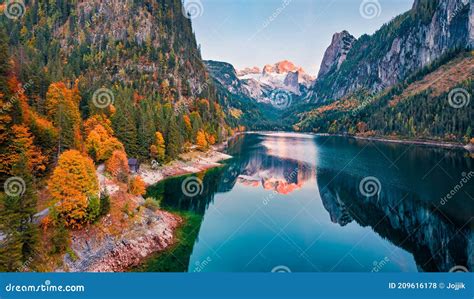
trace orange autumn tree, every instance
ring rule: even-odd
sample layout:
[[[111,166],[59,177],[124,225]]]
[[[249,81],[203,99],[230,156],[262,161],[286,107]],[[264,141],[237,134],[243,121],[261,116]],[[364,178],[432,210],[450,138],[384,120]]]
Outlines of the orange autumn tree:
[[[216,143],[216,139],[214,135],[212,134],[206,134],[206,138],[209,145],[214,145]]]
[[[128,180],[129,167],[126,153],[122,150],[115,150],[112,154],[112,155],[107,161],[105,165],[106,167],[106,171],[107,171],[120,181],[125,182],[129,181]]]
[[[151,145],[150,149],[150,153],[151,157],[161,163],[165,160],[165,153],[166,149],[165,142],[164,138],[161,132],[156,132],[155,135],[155,143]]]
[[[31,169],[34,174],[38,174],[46,170],[47,157],[42,155],[41,151],[38,147],[34,145],[34,138],[30,132],[28,128],[22,125],[13,125],[12,128],[12,139],[10,140],[9,153],[9,161],[10,165],[15,165],[20,159],[20,157],[23,153],[26,157],[28,162],[29,169]]]
[[[203,130],[199,130],[196,137],[196,143],[199,148],[199,149],[204,150],[208,148],[208,143],[206,139],[206,135],[204,131]]]
[[[134,177],[130,179],[129,186],[129,192],[134,195],[141,195],[145,194],[146,190],[145,182],[143,180],[140,176],[134,176]]]
[[[63,220],[67,226],[74,228],[79,228],[87,221],[87,210],[90,200],[99,196],[99,185],[93,161],[89,157],[83,156],[78,150],[67,150],[59,158],[58,164],[53,173],[48,183],[48,188],[52,199],[51,203],[51,207],[57,211],[59,218]]]
[[[8,143],[9,138],[10,130],[12,119],[9,113],[11,109],[11,106],[2,93],[0,93],[0,107],[3,107],[0,110],[0,174],[5,175],[9,175],[11,170],[10,157],[8,151],[9,141]]]
[[[90,132],[94,130],[97,125],[101,125],[108,133],[109,135],[113,135],[112,123],[111,122],[109,118],[103,114],[96,114],[85,120],[83,127],[84,127],[84,136],[89,136]]]
[[[110,135],[112,134],[100,124],[95,126],[95,127],[88,135],[85,143],[86,149],[89,155],[94,158],[95,161],[100,163],[106,161],[111,157],[113,152],[117,150],[124,151],[123,144],[116,138]]]
[[[31,108],[29,107],[28,100],[25,94],[25,90],[22,84],[20,83],[15,75],[12,75],[9,80],[8,82],[9,90],[14,94],[13,99],[16,103],[17,102],[20,109],[22,119],[23,123],[29,123],[30,119]]]
[[[184,115],[183,117],[183,121],[185,126],[186,133],[189,140],[190,139],[192,138],[193,130],[190,117],[189,115]]]

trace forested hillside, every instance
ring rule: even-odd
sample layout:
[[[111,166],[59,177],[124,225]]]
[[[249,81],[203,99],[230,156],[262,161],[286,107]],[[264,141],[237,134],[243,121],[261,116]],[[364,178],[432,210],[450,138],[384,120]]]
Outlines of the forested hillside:
[[[419,71],[400,83],[380,93],[372,93],[366,90],[359,91],[305,113],[301,114],[301,121],[294,127],[298,130],[328,133],[349,134],[363,136],[390,136],[394,138],[437,140],[467,143],[474,137],[472,123],[474,113],[470,101],[470,95],[474,89],[474,57],[472,52],[463,52],[459,54],[450,54]]]
[[[427,0],[415,0],[411,10],[391,20],[372,35],[364,35],[356,39],[346,31],[334,35],[332,42],[325,54],[321,67],[321,71],[307,98],[308,103],[314,103],[313,107],[294,108],[300,112],[300,121],[293,127],[297,130],[324,133],[335,133],[366,136],[390,136],[394,138],[439,140],[463,143],[468,143],[473,136],[472,129],[473,110],[471,101],[474,77],[472,45],[474,9],[472,1],[458,0],[435,1]]]
[[[18,271],[20,265],[31,258],[38,243],[37,225],[33,221],[39,197],[50,209],[49,216],[45,218],[42,246],[48,247],[48,254],[64,253],[68,245],[67,229],[76,229],[95,222],[108,213],[111,204],[106,193],[102,190],[96,174],[97,166],[104,163],[107,176],[120,184],[132,195],[144,194],[144,185],[139,176],[129,176],[128,158],[136,158],[139,162],[155,161],[162,164],[178,158],[179,154],[191,148],[205,150],[211,145],[224,140],[233,131],[225,122],[225,116],[201,59],[189,16],[184,11],[180,0],[145,1],[139,0],[102,1],[98,0],[78,1],[55,0],[49,1],[30,0],[18,11],[8,11],[9,3],[0,5],[0,139],[0,181],[6,192],[0,194],[0,241],[0,271]],[[121,220],[133,214],[133,202],[127,202],[126,194],[111,205]]]

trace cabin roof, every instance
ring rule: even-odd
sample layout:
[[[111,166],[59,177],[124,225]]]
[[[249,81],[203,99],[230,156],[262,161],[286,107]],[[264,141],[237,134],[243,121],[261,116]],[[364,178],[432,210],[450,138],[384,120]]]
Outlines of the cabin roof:
[[[139,163],[137,159],[133,158],[129,158],[128,160],[128,164],[131,165],[138,165]]]

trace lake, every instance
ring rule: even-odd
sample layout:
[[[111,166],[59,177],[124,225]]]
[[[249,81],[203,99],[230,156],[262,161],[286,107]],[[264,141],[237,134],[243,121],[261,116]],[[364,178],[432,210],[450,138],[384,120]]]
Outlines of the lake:
[[[160,201],[163,208],[193,216],[193,221],[181,233],[187,244],[173,252],[152,257],[143,267],[142,271],[237,272],[407,272],[425,271],[474,270],[474,186],[473,159],[467,151],[414,145],[374,142],[349,138],[286,133],[254,133],[239,136],[231,141],[227,151],[233,158],[224,162],[224,166],[194,175],[169,179],[149,188],[148,195]],[[164,269],[160,261],[165,255],[180,266]]]

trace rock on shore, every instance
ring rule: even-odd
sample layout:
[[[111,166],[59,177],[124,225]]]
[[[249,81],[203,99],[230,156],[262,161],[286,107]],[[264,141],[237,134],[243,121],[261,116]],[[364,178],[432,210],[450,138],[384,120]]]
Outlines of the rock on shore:
[[[165,249],[174,242],[173,232],[183,220],[180,217],[164,211],[158,211],[154,212],[145,208],[143,212],[140,216],[132,225],[119,236],[114,236],[110,234],[102,234],[84,232],[72,235],[72,243],[71,248],[75,256],[66,253],[64,260],[64,265],[62,270],[73,272],[121,272],[138,265],[148,256],[152,254]]]

